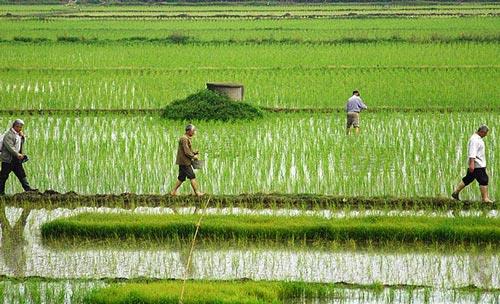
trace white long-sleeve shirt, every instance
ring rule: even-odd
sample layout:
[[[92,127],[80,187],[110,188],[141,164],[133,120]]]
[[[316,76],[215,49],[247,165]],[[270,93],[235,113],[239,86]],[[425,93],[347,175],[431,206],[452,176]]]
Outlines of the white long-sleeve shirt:
[[[485,144],[482,138],[476,133],[472,135],[468,143],[468,159],[474,158],[475,168],[485,168],[486,166]]]

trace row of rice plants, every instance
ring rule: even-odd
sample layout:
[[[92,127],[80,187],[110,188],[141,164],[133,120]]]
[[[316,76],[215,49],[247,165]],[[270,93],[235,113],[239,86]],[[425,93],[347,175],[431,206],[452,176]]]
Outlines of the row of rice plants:
[[[49,73],[43,70],[25,71],[21,70],[1,72],[3,76],[0,80],[0,98],[2,102],[2,109],[23,110],[36,109],[160,109],[174,100],[183,98],[204,87],[207,81],[214,80],[231,82],[236,81],[246,84],[245,97],[246,102],[260,106],[272,108],[328,108],[343,111],[347,99],[354,88],[360,88],[364,99],[371,109],[382,107],[396,110],[415,109],[427,110],[442,109],[457,111],[500,109],[500,102],[491,96],[500,96],[500,89],[496,84],[496,80],[500,75],[500,69],[492,68],[369,68],[358,70],[354,68],[329,68],[311,69],[305,68],[283,69],[244,69],[138,70],[53,71]]]
[[[215,194],[230,194],[272,192],[291,193],[315,193],[351,196],[448,196],[453,187],[466,172],[466,147],[468,139],[481,123],[489,123],[492,128],[490,136],[486,138],[491,197],[495,198],[499,183],[496,177],[500,158],[496,147],[494,122],[498,120],[498,112],[480,114],[437,114],[430,116],[414,114],[369,114],[363,116],[363,135],[358,137],[345,137],[345,114],[326,115],[276,114],[259,121],[226,123],[200,122],[198,135],[194,143],[207,163],[207,168],[197,173],[204,191]],[[177,178],[177,168],[174,164],[178,138],[183,132],[183,123],[162,120],[158,117],[120,117],[103,115],[82,117],[53,117],[35,116],[27,120],[26,131],[28,138],[26,149],[32,160],[25,166],[34,184],[42,189],[52,189],[62,192],[74,190],[80,193],[168,193]],[[463,198],[477,199],[478,195],[475,184],[464,193]],[[7,127],[14,117],[1,117],[0,124]],[[8,189],[10,193],[19,188],[11,178]]]
[[[237,297],[239,303],[252,303],[252,301],[263,301],[265,295],[274,294],[268,291],[272,288],[277,292],[277,303],[284,300],[288,303],[306,303],[314,298],[316,303],[320,304],[338,303],[339,301],[359,303],[374,302],[382,302],[433,303],[440,300],[445,302],[488,303],[496,303],[500,295],[495,291],[488,291],[475,288],[463,289],[437,289],[414,286],[401,287],[395,286],[383,286],[379,284],[364,285],[348,284],[325,284],[294,282],[260,281],[253,282],[235,281],[188,281],[185,303],[192,303],[194,296],[199,296],[202,291],[204,296],[197,298],[199,303],[202,299],[214,300],[218,303]],[[164,300],[171,295],[173,303],[178,303],[182,281],[165,281],[149,282],[142,280],[132,280],[122,283],[111,280],[104,281],[26,279],[21,281],[7,278],[0,282],[0,299],[5,303],[58,304],[63,302],[67,304],[92,303],[117,303],[141,299],[145,303],[152,301]],[[221,293],[225,289],[229,293]],[[149,295],[151,291],[155,296]]]
[[[274,20],[250,20],[244,19],[222,20],[203,19],[147,20],[128,19],[122,20],[69,19],[45,21],[37,19],[20,21],[12,19],[0,19],[0,26],[3,30],[0,34],[0,39],[9,40],[22,37],[31,38],[44,38],[52,40],[67,36],[90,39],[107,40],[115,40],[141,37],[145,39],[158,38],[164,38],[172,34],[188,36],[198,41],[239,41],[251,39],[289,39],[313,42],[317,41],[340,40],[348,38],[355,40],[368,39],[372,40],[397,38],[417,41],[428,42],[464,37],[480,39],[497,37],[498,18],[492,17],[472,17],[470,18],[420,18],[398,19],[373,18],[332,20],[328,19],[288,19],[282,20],[278,23]]]
[[[77,7],[60,8],[52,11],[36,12],[26,10],[22,11],[7,12],[5,17],[10,18],[22,18],[29,19],[36,18],[45,20],[73,18],[96,19],[121,19],[126,18],[151,19],[191,18],[204,19],[220,19],[225,20],[237,18],[258,19],[265,18],[274,19],[311,18],[368,18],[381,17],[400,18],[431,17],[446,17],[487,16],[495,13],[499,9],[493,6],[460,8],[442,7],[432,9],[429,7],[394,7],[358,9],[354,6],[335,9],[284,9],[277,6],[270,6],[267,10],[255,9],[257,6],[253,6],[253,9],[243,10],[241,8],[221,10],[216,8],[196,10],[191,9],[178,11],[158,10],[115,10],[111,9],[95,10],[81,10]]]
[[[429,12],[442,11],[461,11],[466,12],[472,10],[489,11],[498,9],[498,5],[489,2],[463,3],[459,6],[442,2],[429,4],[423,3],[408,5],[403,4],[369,3],[345,4],[347,3],[329,3],[313,4],[299,3],[291,5],[287,4],[269,3],[271,5],[218,5],[214,4],[206,5],[187,5],[171,4],[165,3],[161,6],[153,5],[135,5],[117,6],[113,5],[105,6],[100,6],[85,4],[81,4],[77,6],[67,6],[50,4],[36,5],[18,5],[10,3],[0,6],[0,11],[5,12],[27,13],[40,12],[49,12],[72,11],[104,13],[113,12],[136,12],[140,13],[157,12],[183,12],[187,11],[200,12],[210,12],[241,11],[246,12],[263,11],[267,12],[280,11],[350,11],[354,8],[360,11],[425,11]]]
[[[500,244],[500,219],[480,217],[457,217],[453,218],[439,217],[404,217],[403,223],[400,216],[373,216],[354,218],[327,219],[314,216],[296,216],[292,217],[267,215],[208,215],[203,218],[203,224],[198,233],[199,238],[217,240],[272,240],[285,242],[291,240],[300,240],[320,242],[339,241],[374,242],[395,242],[410,243],[414,242],[435,243],[449,243]],[[85,213],[70,218],[60,219],[44,224],[41,229],[42,237],[49,239],[80,239],[84,240],[101,239],[124,239],[128,238],[164,240],[174,238],[191,239],[197,229],[196,223],[200,215],[152,215]]]
[[[62,303],[71,304],[80,304],[87,300],[90,293],[95,289],[105,287],[106,283],[99,281],[69,280],[45,280],[38,278],[31,279],[15,278],[4,278],[0,283],[0,300],[2,303],[31,304],[58,304]]]
[[[222,44],[196,45],[164,45],[160,44],[115,42],[103,44],[67,43],[31,44],[9,43],[0,43],[0,65],[3,69],[20,68],[37,69],[57,68],[65,70],[76,69],[143,68],[177,68],[194,69],[202,67],[219,68],[250,68],[261,67],[272,68],[347,66],[361,69],[367,67],[418,67],[435,66],[442,67],[465,66],[484,66],[497,67],[499,60],[497,55],[500,45],[493,43],[415,44],[411,43],[385,43],[325,45],[266,44],[251,43],[243,45]]]
[[[121,285],[115,284],[95,291],[88,298],[90,302],[99,304],[116,303],[129,303],[133,301],[144,303],[170,303],[175,304],[180,302],[192,304],[215,303],[227,304],[234,303],[254,304],[269,303],[277,304],[282,303],[308,303],[312,301],[323,304],[345,302],[364,303],[381,301],[390,303],[402,300],[401,291],[393,290],[387,294],[383,286],[376,284],[365,286],[353,285],[346,288],[345,284],[320,284],[296,282],[255,281],[188,281],[184,287],[183,301],[179,301],[184,286],[181,281],[162,281],[150,283],[129,283]],[[422,303],[433,303],[432,289],[422,288],[417,288],[410,286],[402,293],[406,295],[404,302],[412,303],[423,295]],[[471,291],[472,296],[493,304],[499,293],[495,292],[490,294],[479,291]],[[466,292],[455,291],[456,299],[467,299]],[[372,291],[367,293],[363,296],[363,291]]]

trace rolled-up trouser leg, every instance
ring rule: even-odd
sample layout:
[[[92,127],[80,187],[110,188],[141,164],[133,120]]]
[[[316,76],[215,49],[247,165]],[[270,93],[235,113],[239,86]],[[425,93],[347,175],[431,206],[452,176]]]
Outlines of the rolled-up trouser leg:
[[[12,171],[12,167],[11,164],[3,162],[2,162],[1,166],[0,175],[0,194],[4,194],[5,192],[5,185],[11,171]]]

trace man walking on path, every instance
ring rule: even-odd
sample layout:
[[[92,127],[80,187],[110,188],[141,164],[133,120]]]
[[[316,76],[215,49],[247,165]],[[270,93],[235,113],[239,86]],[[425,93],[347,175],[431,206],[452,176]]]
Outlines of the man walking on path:
[[[190,124],[185,127],[185,134],[179,139],[177,155],[176,160],[176,164],[179,165],[179,172],[178,179],[170,195],[176,196],[179,188],[186,178],[190,179],[191,185],[195,195],[200,196],[204,195],[204,193],[199,192],[195,174],[192,165],[192,161],[198,159],[198,151],[193,151],[191,141],[196,132],[195,126]]]
[[[23,162],[27,161],[27,156],[23,154],[23,146],[25,141],[25,137],[23,131],[24,121],[18,119],[13,122],[12,128],[7,131],[4,135],[2,144],[0,157],[1,161],[0,180],[0,195],[5,195],[5,184],[11,172],[12,172],[16,175],[25,191],[39,191],[30,187],[23,166]]]
[[[475,180],[479,183],[482,201],[489,203],[493,202],[489,199],[488,190],[488,184],[489,178],[486,171],[485,142],[484,144],[483,138],[487,135],[489,130],[486,125],[482,125],[477,132],[472,135],[468,143],[468,167],[467,174],[457,186],[452,195],[453,199],[459,200],[459,194],[464,188]]]
[[[358,90],[353,91],[353,96],[349,98],[346,105],[347,119],[347,127],[346,132],[348,136],[349,135],[352,127],[354,127],[356,134],[359,134],[360,129],[359,128],[359,116],[361,111],[368,108],[367,107],[360,98],[360,94]]]

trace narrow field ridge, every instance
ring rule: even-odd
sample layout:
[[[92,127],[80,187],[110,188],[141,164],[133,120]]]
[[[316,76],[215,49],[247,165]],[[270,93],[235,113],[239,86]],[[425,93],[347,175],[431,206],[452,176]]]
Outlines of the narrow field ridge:
[[[76,207],[83,205],[97,207],[103,206],[108,207],[118,207],[129,208],[143,206],[156,207],[160,206],[169,207],[202,207],[209,196],[212,204],[210,205],[215,207],[276,208],[296,208],[308,210],[325,209],[336,209],[349,208],[353,209],[396,208],[400,210],[418,210],[422,209],[431,210],[498,210],[498,203],[487,204],[479,202],[465,201],[455,201],[450,198],[436,197],[421,197],[409,198],[387,197],[353,197],[307,194],[282,194],[278,193],[266,194],[214,195],[208,195],[201,198],[193,196],[179,196],[146,194],[140,195],[131,193],[113,194],[80,195],[74,192],[62,193],[49,190],[42,193],[22,193],[11,196],[0,197],[0,204],[4,204],[34,209],[41,208]]]
[[[498,43],[500,40],[500,36],[496,35],[487,36],[463,35],[448,37],[449,36],[417,37],[396,37],[398,36],[369,38],[357,37],[345,37],[329,39],[282,38],[278,39],[265,37],[261,38],[232,39],[224,39],[202,40],[195,37],[188,36],[156,38],[150,37],[134,37],[114,39],[102,39],[87,37],[60,36],[55,39],[43,37],[38,37],[34,38],[30,37],[16,36],[12,40],[4,39],[0,39],[0,42],[5,43],[51,44],[64,43],[102,44],[119,43],[124,43],[129,44],[133,43],[172,44],[215,45],[228,45],[267,44],[290,44],[318,45],[359,44],[388,43],[415,43],[419,44],[452,43]]]
[[[20,71],[25,72],[92,72],[98,71],[129,72],[145,73],[144,72],[160,73],[181,72],[197,70],[216,71],[235,71],[246,70],[250,71],[289,70],[293,71],[316,70],[360,70],[358,69],[369,70],[371,69],[376,70],[409,70],[413,69],[418,70],[446,70],[455,69],[459,70],[464,69],[495,69],[500,68],[500,65],[473,65],[423,65],[419,66],[381,65],[371,65],[363,66],[341,65],[313,66],[286,66],[282,67],[264,66],[244,66],[240,67],[236,66],[201,66],[185,68],[181,67],[175,68],[164,68],[142,67],[125,66],[117,67],[93,67],[89,68],[73,67],[0,67],[0,72],[16,72]]]
[[[363,13],[319,14],[292,14],[284,12],[281,14],[230,14],[223,13],[200,15],[202,14],[188,14],[184,13],[176,14],[158,14],[146,15],[142,14],[134,15],[109,14],[105,15],[91,14],[69,14],[65,13],[51,14],[34,14],[30,15],[22,14],[1,14],[0,18],[12,18],[24,20],[44,18],[45,20],[62,19],[86,19],[90,20],[95,19],[138,19],[142,20],[159,19],[190,19],[194,20],[203,19],[345,19],[368,18],[403,18],[426,17],[470,17],[474,16],[491,17],[497,17],[499,14],[495,12],[482,12],[478,13],[460,12],[446,12],[440,13],[418,12],[376,13]]]
[[[161,115],[165,109],[0,109],[0,115],[79,115],[110,114],[151,115]],[[486,107],[481,108],[471,107],[458,108],[448,107],[427,107],[423,108],[417,107],[371,107],[369,111],[372,113],[394,112],[411,113],[472,113],[495,112],[500,112],[500,106]],[[289,108],[281,107],[277,108],[269,107],[260,107],[260,110],[271,113],[345,113],[345,108]]]

